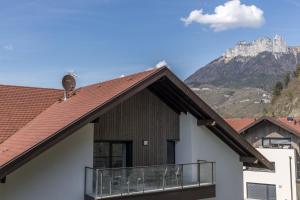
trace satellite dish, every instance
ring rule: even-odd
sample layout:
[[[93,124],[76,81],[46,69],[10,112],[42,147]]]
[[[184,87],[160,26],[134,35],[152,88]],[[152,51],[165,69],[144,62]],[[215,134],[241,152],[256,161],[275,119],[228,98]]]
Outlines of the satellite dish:
[[[75,90],[76,85],[76,81],[74,76],[70,74],[68,74],[64,76],[62,80],[62,85],[65,90],[65,97],[64,99],[66,100],[68,96],[68,93]]]
[[[68,92],[73,91],[75,89],[76,85],[76,81],[74,76],[70,74],[66,75],[65,75],[62,80],[62,85],[64,89]]]

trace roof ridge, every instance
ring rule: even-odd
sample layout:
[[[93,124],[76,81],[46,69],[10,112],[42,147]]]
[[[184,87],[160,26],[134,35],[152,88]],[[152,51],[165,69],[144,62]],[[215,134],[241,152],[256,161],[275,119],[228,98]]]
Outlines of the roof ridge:
[[[162,67],[160,68],[151,68],[148,70],[146,70],[130,74],[126,75],[122,77],[122,76],[110,79],[104,80],[105,81],[100,81],[96,83],[94,83],[84,86],[78,88],[75,90],[78,90],[82,88],[85,88],[101,84],[107,83],[113,81],[125,79],[130,77],[149,72],[154,71],[151,74],[157,71],[159,71],[165,68],[168,68],[166,67]]]
[[[148,70],[146,70],[134,73],[127,75],[123,76],[125,77],[120,77],[109,79],[102,81],[101,81],[87,85],[77,88],[78,89],[87,87],[104,83],[120,79],[128,78],[128,77],[137,75],[151,71],[158,71],[164,68],[168,68],[166,67],[163,67],[159,68],[151,68]],[[0,87],[13,87],[24,88],[37,89],[54,90],[63,91],[63,89],[54,88],[46,87],[30,86],[22,85],[4,84],[0,84]]]

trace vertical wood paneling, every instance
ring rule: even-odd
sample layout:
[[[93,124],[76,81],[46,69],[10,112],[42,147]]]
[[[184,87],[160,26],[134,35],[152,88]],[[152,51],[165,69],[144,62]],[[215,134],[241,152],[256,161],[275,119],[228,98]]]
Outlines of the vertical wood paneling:
[[[167,140],[179,140],[179,115],[163,102],[160,99],[147,89],[145,89],[136,95],[125,101],[120,104],[100,117],[95,129],[95,140],[127,141],[132,141],[133,147],[133,165],[136,166],[161,164],[165,164],[167,161]],[[143,146],[142,141],[145,140],[149,140],[149,146]]]

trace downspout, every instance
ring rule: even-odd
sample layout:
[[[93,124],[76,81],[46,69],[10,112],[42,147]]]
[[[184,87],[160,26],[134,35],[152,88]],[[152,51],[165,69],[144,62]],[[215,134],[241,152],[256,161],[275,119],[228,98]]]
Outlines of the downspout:
[[[290,182],[291,196],[291,200],[293,200],[293,185],[292,182],[293,184],[292,177],[292,165],[291,167],[292,162],[292,158],[290,155],[289,160],[290,174]]]

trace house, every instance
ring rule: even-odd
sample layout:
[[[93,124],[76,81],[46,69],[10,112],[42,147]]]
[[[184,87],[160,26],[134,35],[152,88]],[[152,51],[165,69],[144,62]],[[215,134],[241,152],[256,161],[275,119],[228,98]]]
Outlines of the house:
[[[258,119],[227,119],[226,121],[250,143],[270,161],[274,162],[275,170],[269,171],[251,168],[244,171],[244,192],[245,190],[244,199],[258,197],[268,199],[274,199],[271,197],[277,197],[277,199],[283,199],[290,200],[297,199],[297,196],[300,197],[299,192],[299,177],[300,173],[299,155],[300,133],[300,128],[299,119],[290,117],[284,118],[262,117]]]
[[[69,92],[60,90],[11,86],[0,86],[0,132],[1,136],[0,151],[0,200],[33,200],[37,199],[50,200],[116,199],[133,200],[171,199],[175,200],[180,199],[193,200],[200,199],[241,200],[243,195],[243,166],[272,169],[272,164],[243,138],[167,68],[162,67],[79,88]]]

